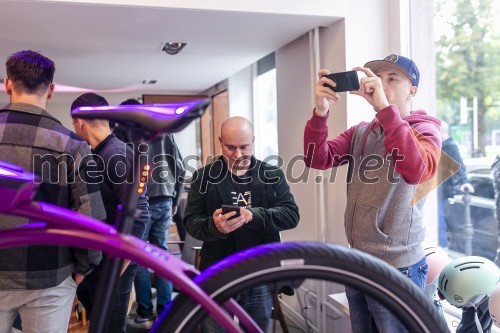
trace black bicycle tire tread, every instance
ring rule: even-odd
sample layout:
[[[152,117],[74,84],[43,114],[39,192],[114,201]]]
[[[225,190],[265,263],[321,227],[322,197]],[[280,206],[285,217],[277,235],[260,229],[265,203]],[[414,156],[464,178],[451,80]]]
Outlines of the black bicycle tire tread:
[[[208,268],[193,280],[210,294],[216,291],[236,278],[243,277],[270,267],[277,267],[282,260],[299,258],[304,259],[304,265],[310,266],[314,265],[321,266],[333,267],[347,271],[354,271],[371,279],[400,297],[411,299],[421,307],[413,310],[426,318],[426,324],[431,326],[430,332],[448,332],[448,328],[435,309],[433,304],[429,301],[425,297],[417,288],[413,288],[412,282],[396,270],[375,260],[369,255],[343,246],[314,242],[289,242],[278,244],[268,244],[243,251],[233,255]],[[185,295],[180,294],[169,308],[168,314],[162,315],[153,331],[158,332],[175,332],[186,315],[199,305]]]

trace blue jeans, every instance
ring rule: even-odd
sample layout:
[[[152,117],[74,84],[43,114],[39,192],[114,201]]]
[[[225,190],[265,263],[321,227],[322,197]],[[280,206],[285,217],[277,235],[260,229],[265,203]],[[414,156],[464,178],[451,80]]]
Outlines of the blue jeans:
[[[172,197],[163,197],[162,200],[150,200],[149,205],[149,210],[151,215],[150,222],[146,228],[144,240],[149,241],[149,243],[161,248],[167,250],[167,241],[168,232],[172,219]],[[134,282],[136,293],[136,297],[138,305],[137,312],[142,318],[149,318],[153,317],[153,310],[151,286],[150,274],[147,268],[139,266],[137,272]],[[171,299],[173,287],[171,282],[162,278],[155,274],[155,282],[157,293],[157,314],[160,314]]]
[[[350,287],[346,286],[346,295],[349,303],[351,324],[353,333],[387,332],[394,333],[409,332],[392,313],[383,305],[373,298],[358,291]],[[425,287],[428,266],[425,257],[420,261],[408,267],[398,268],[403,274],[416,284],[423,291]]]
[[[263,332],[268,332],[272,310],[272,295],[267,286],[260,286],[241,293],[235,298],[238,302],[255,322],[256,322]],[[227,332],[211,317],[207,317],[202,324],[202,333],[212,333]]]

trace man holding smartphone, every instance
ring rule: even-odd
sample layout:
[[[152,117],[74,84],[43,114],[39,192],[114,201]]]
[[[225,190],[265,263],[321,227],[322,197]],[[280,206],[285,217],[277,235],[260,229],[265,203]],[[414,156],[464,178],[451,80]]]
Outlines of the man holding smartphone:
[[[280,242],[280,231],[295,228],[299,221],[299,211],[282,171],[278,168],[256,159],[252,154],[254,141],[253,126],[247,119],[240,117],[233,117],[224,121],[221,127],[221,135],[219,139],[222,150],[222,156],[213,162],[195,172],[190,188],[184,219],[187,232],[195,238],[203,241],[200,265],[202,270],[233,253],[258,245],[274,242]],[[262,329],[268,331],[272,307],[272,296],[267,286],[259,286],[238,296],[237,300]],[[210,317],[202,325],[202,332],[221,332],[225,331]],[[239,211],[239,217],[234,209],[225,205],[235,206]]]
[[[382,60],[370,61],[363,67],[353,68],[367,75],[360,81],[360,89],[350,93],[364,98],[373,108],[376,114],[372,122],[363,122],[348,129],[337,137],[328,139],[327,122],[330,104],[339,101],[340,96],[324,84],[335,86],[335,82],[324,76],[330,73],[326,70],[320,70],[316,88],[316,107],[311,118],[306,124],[304,136],[305,165],[318,169],[325,169],[349,163],[351,178],[347,185],[347,205],[345,215],[345,231],[350,246],[375,256],[397,268],[423,290],[425,286],[427,267],[422,242],[425,236],[422,215],[425,198],[413,204],[412,200],[418,185],[432,178],[436,172],[440,157],[440,121],[421,110],[411,111],[411,102],[417,91],[419,82],[419,71],[412,59],[393,54]],[[407,332],[406,328],[382,305],[372,298],[346,286],[346,294],[349,302],[351,323],[353,332]]]

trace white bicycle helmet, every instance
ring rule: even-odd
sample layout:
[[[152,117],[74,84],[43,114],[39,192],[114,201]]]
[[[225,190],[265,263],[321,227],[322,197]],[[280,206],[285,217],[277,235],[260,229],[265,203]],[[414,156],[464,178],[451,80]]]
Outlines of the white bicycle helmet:
[[[428,267],[428,272],[427,276],[426,285],[429,285],[434,283],[445,266],[452,261],[452,260],[444,250],[438,247],[434,246],[424,246],[424,250]]]
[[[488,306],[491,317],[495,326],[500,327],[500,285],[497,285],[497,286],[493,292],[492,292],[488,301]]]
[[[441,297],[446,299],[451,304],[457,307],[462,307],[474,298],[488,295],[493,292],[500,279],[500,270],[493,262],[485,258],[476,256],[465,256],[454,260],[445,266],[440,274],[438,284],[438,292]]]

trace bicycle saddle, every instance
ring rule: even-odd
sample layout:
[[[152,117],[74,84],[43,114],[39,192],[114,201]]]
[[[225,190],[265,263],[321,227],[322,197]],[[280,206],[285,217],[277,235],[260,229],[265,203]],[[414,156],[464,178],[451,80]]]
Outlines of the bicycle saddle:
[[[201,99],[182,102],[178,102],[165,104],[105,106],[93,107],[79,107],[72,110],[71,113],[72,117],[87,119],[103,119],[112,120],[124,124],[129,127],[139,127],[155,133],[159,133],[163,132],[170,133],[178,132],[188,125],[193,120],[201,116],[210,103],[210,99]]]

